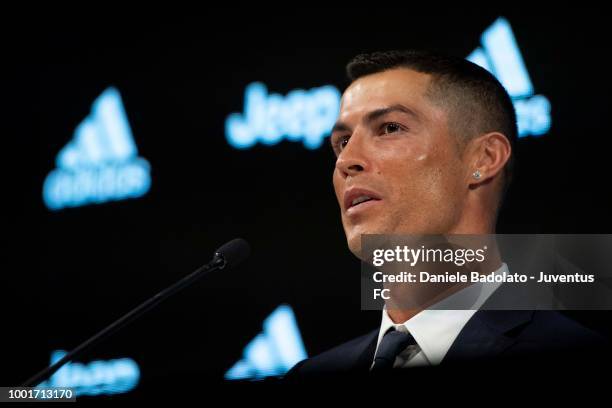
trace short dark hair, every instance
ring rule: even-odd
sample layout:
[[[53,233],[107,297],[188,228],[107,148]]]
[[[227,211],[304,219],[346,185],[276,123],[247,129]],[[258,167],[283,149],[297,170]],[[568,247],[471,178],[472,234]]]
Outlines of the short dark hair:
[[[505,135],[512,147],[512,153],[504,169],[504,194],[510,183],[514,166],[514,148],[518,135],[515,110],[511,98],[500,82],[487,70],[465,59],[426,51],[414,50],[405,51],[386,51],[358,55],[348,63],[346,69],[349,80],[354,81],[365,76],[397,68],[405,68],[431,75],[432,79],[427,94],[433,102],[447,109],[452,129],[458,129],[460,134],[456,135],[463,143],[478,135],[496,131]]]

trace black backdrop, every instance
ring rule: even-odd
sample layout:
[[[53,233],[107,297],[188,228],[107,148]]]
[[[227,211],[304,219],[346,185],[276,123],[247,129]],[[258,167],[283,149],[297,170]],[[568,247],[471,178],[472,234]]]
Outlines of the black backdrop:
[[[361,14],[309,14],[298,18],[293,14],[267,18],[220,12],[194,17],[120,18],[116,16],[41,25],[33,36],[37,46],[29,51],[22,70],[39,86],[33,98],[38,159],[26,198],[24,221],[39,220],[23,254],[26,267],[11,274],[21,278],[20,286],[5,286],[5,293],[17,297],[4,312],[7,319],[19,310],[30,319],[9,336],[12,346],[1,376],[5,383],[16,384],[48,363],[50,350],[70,348],[143,300],[205,262],[218,245],[238,235],[250,240],[254,254],[239,270],[212,275],[81,358],[80,361],[132,357],[142,370],[141,384],[128,397],[148,396],[161,384],[169,388],[205,378],[221,379],[225,371],[241,357],[242,349],[261,329],[262,320],[282,302],[293,306],[309,356],[371,329],[379,322],[378,312],[360,312],[358,263],[347,250],[331,183],[334,157],[327,145],[312,151],[293,141],[239,151],[229,146],[223,133],[226,115],[242,111],[244,89],[250,82],[263,81],[271,92],[285,94],[294,89],[333,84],[342,89],[346,84],[343,65],[357,53],[383,49],[428,48],[466,57],[479,43],[481,33],[501,14],[511,23],[537,94],[547,95],[552,105],[552,129],[540,138],[522,138],[518,146],[517,176],[500,217],[499,233],[610,233],[608,145],[609,89],[605,19],[592,12],[570,16],[534,15],[517,11],[421,14],[368,11]],[[71,139],[74,129],[90,111],[92,101],[111,84],[120,90],[140,155],[151,163],[152,189],[142,198],[51,212],[43,204],[41,192],[45,175],[54,167],[55,154]],[[606,312],[573,313],[593,327],[608,331]]]

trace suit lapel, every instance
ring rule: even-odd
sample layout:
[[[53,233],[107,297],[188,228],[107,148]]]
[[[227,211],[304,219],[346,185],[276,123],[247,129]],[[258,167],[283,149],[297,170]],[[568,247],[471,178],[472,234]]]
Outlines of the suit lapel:
[[[347,360],[349,365],[349,370],[362,371],[368,371],[374,359],[374,356],[379,330],[377,329],[364,336],[362,340],[353,348]]]
[[[533,315],[533,311],[482,310],[475,313],[462,330],[452,345],[442,363],[446,362],[467,359],[473,359],[497,356],[516,342],[516,338],[512,335],[512,331],[529,323]]]

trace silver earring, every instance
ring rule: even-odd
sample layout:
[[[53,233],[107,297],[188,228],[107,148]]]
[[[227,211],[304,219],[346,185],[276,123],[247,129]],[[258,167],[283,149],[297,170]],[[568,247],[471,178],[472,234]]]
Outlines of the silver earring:
[[[481,174],[479,170],[477,170],[473,173],[473,177],[478,180],[479,179],[481,178]]]

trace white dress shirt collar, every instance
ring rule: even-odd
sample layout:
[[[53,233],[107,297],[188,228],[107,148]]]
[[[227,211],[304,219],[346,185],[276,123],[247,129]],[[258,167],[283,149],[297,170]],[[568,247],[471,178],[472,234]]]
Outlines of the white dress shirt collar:
[[[392,327],[401,331],[408,331],[414,338],[421,350],[412,356],[409,361],[404,362],[401,366],[422,365],[438,365],[442,360],[463,328],[476,312],[501,284],[499,283],[478,283],[469,286],[444,299],[429,309],[423,310],[402,324],[394,324],[385,308],[382,312],[382,320],[377,342],[376,352],[384,335]],[[475,299],[473,306],[468,310],[446,310],[444,305],[452,305],[458,296],[467,296]],[[507,266],[504,262],[501,267],[494,274],[501,274],[509,272]]]

